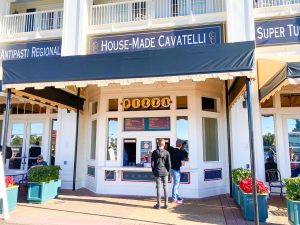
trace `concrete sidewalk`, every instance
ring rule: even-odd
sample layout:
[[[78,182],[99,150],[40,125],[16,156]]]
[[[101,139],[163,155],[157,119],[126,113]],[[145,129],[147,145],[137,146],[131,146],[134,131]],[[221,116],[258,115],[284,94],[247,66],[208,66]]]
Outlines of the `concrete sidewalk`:
[[[74,192],[70,191],[63,191],[61,195],[56,199],[47,202],[43,204],[27,204],[23,198],[24,203],[18,203],[17,209],[11,213],[11,219],[6,222],[2,222],[2,224],[14,224],[46,225],[78,225],[82,224],[89,225],[99,224],[112,225],[147,225],[151,224],[162,225],[171,225],[215,224],[231,224],[230,220],[224,216],[224,208],[229,206],[222,206],[221,197],[217,196],[209,198],[194,200],[185,200],[183,205],[172,205],[169,210],[163,209],[157,210],[152,208],[155,203],[155,198],[138,198],[103,196],[96,195],[85,189],[81,189]],[[285,215],[269,215],[270,224],[288,224]]]

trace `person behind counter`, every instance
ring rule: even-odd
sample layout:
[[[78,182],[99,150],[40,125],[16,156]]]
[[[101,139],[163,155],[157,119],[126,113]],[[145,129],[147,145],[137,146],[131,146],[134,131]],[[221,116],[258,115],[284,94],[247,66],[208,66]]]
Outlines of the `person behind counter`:
[[[170,146],[168,149],[171,159],[171,166],[172,164],[171,170],[171,174],[173,178],[172,198],[172,202],[180,204],[183,203],[183,200],[179,195],[180,177],[181,179],[180,168],[182,166],[184,166],[184,160],[185,158],[184,151],[181,150],[184,143],[182,140],[178,139],[177,138],[176,144],[176,148]]]
[[[166,210],[168,207],[168,178],[171,167],[171,161],[169,152],[164,149],[165,144],[165,140],[163,139],[159,139],[158,144],[158,149],[157,149],[152,153],[151,160],[151,165],[153,174],[155,178],[156,183],[157,197],[157,204],[153,206],[155,207],[153,208],[160,209],[161,203],[161,182],[163,182],[163,184],[165,205]]]

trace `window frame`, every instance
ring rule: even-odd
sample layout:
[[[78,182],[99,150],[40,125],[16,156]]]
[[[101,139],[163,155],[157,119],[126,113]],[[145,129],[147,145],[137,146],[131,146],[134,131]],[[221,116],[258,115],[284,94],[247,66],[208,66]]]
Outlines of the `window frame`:
[[[221,110],[221,99],[219,96],[213,95],[201,95],[200,98],[200,103],[201,119],[200,117],[201,123],[201,128],[200,126],[201,132],[202,147],[201,145],[202,150],[202,162],[207,164],[212,163],[221,163],[224,161],[224,157],[222,154],[221,147],[223,143],[223,140],[221,135],[222,131],[222,126],[223,128],[222,122],[223,120]],[[205,152],[204,145],[204,139],[203,118],[212,118],[217,119],[218,143],[218,160],[214,161],[205,161],[204,158],[204,150]],[[202,110],[202,99],[203,97],[207,98],[211,98],[216,100],[216,105],[217,111],[215,112],[208,111]]]

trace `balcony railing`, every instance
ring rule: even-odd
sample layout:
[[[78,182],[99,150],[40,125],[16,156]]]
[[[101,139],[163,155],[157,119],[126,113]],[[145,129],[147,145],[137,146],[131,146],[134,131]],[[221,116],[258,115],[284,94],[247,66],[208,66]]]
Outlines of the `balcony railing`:
[[[0,17],[0,35],[5,35],[29,32],[41,31],[61,29],[63,24],[63,10],[52,10],[50,11],[44,11],[31,13],[27,13],[7,15]]]
[[[130,1],[97,5],[91,6],[89,25],[91,26],[98,25],[112,24],[138,21],[176,17],[183,16],[195,15],[212,13],[225,12],[225,0],[139,0],[137,1]]]
[[[271,7],[278,6],[289,5],[296,4],[300,4],[300,0],[258,0],[254,1],[256,2],[256,7],[259,8]]]

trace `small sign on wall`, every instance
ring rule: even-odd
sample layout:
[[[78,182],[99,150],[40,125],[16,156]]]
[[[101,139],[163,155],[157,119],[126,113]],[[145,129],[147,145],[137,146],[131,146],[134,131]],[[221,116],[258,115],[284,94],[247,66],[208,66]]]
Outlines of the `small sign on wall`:
[[[106,170],[105,171],[105,181],[116,181],[116,171]]]
[[[141,163],[151,163],[152,147],[152,141],[141,141]]]
[[[90,177],[95,177],[95,167],[93,166],[88,166],[87,171],[87,175],[92,176]]]
[[[164,96],[162,97],[153,97],[133,98],[124,98],[122,101],[122,106],[124,111],[133,111],[152,110],[165,110],[170,109],[170,106],[172,102],[170,97],[168,96]]]
[[[215,168],[213,169],[204,169],[204,181],[206,181],[221,180],[222,178],[222,168]]]

